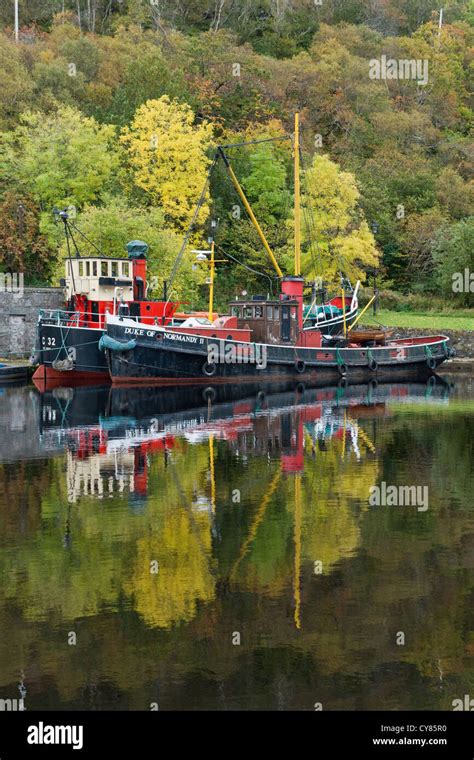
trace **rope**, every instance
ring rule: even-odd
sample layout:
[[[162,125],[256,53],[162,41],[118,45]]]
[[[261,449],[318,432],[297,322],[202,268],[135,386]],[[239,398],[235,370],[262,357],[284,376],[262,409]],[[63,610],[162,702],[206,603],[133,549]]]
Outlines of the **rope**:
[[[222,251],[223,255],[227,256],[244,268],[251,272],[263,277],[269,280],[270,286],[270,290],[273,297],[273,284],[270,276],[265,273],[252,268],[240,261],[235,257],[231,254],[226,251],[221,245],[215,244],[215,247],[220,251]]]
[[[70,227],[71,227],[83,237],[97,252],[101,254],[101,256],[104,256],[104,254],[98,246],[92,241],[74,224],[69,220],[68,223]],[[76,245],[76,249],[77,251],[77,247]]]
[[[220,153],[216,151],[210,167],[208,171],[202,191],[194,211],[193,216],[187,230],[181,247],[174,262],[172,270],[168,279],[168,287],[171,289],[176,275],[184,254],[187,245],[195,224],[201,207],[204,201],[208,188],[212,172],[217,162]]]
[[[98,342],[99,341],[88,341],[90,342],[86,342],[77,344],[70,344],[67,348],[75,348],[94,344]],[[56,351],[57,347],[55,345],[54,347],[46,348],[46,347],[42,349],[43,352],[52,351]],[[63,346],[62,345],[59,350],[60,352],[63,347]],[[64,348],[66,348],[67,347],[65,345]]]
[[[250,141],[239,143],[223,145],[219,146],[222,148],[229,149],[251,145],[269,142],[282,141],[291,139],[289,135],[282,135],[277,137],[276,137]]]

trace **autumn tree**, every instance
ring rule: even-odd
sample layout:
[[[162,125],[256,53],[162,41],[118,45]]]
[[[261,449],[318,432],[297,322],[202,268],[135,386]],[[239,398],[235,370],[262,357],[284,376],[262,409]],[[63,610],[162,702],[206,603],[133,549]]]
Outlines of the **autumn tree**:
[[[18,49],[11,41],[0,35],[0,129],[5,129],[14,125],[21,111],[25,109],[31,101],[33,90],[33,81],[22,59]]]
[[[191,220],[198,199],[204,186],[210,162],[208,152],[212,144],[212,128],[206,121],[196,125],[194,114],[189,106],[163,96],[157,100],[149,100],[138,109],[130,126],[123,129],[121,141],[126,153],[126,159],[130,172],[132,183],[143,192],[145,203],[160,205],[164,212],[166,222],[179,232],[185,230]],[[209,212],[208,203],[203,203],[197,221],[202,225]]]
[[[32,198],[26,195],[18,195],[14,192],[8,191],[0,204],[0,267],[2,271],[24,273],[27,284],[46,283],[50,275],[54,258],[48,240],[39,231],[39,207]]]
[[[355,279],[364,278],[366,269],[377,265],[379,256],[373,235],[358,204],[360,192],[353,174],[344,171],[327,156],[316,154],[311,165],[307,171],[303,186],[302,207],[303,234],[308,242],[307,250],[303,253],[302,262],[303,273],[308,277],[324,276],[325,280],[338,282],[340,271]]]

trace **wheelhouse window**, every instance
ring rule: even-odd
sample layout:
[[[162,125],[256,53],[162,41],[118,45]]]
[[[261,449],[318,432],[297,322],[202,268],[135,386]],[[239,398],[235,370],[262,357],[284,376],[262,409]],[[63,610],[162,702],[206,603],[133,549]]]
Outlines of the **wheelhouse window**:
[[[123,262],[122,265],[122,276],[127,277],[127,279],[130,275],[129,264],[129,262]]]
[[[266,309],[267,316],[267,320],[273,320],[273,307],[271,306],[267,306]]]
[[[114,261],[113,260],[111,268],[112,274],[111,276],[113,277],[117,277],[118,275],[118,262]]]
[[[263,307],[261,306],[255,306],[254,310],[256,319],[261,319],[263,316]]]
[[[241,313],[240,311],[240,307],[236,306],[232,306],[234,307],[231,307],[231,316],[233,316],[239,318]]]
[[[93,261],[92,264],[92,276],[97,277],[97,261]]]
[[[84,276],[84,262],[80,261],[78,265],[79,276],[82,277]]]
[[[275,306],[274,307],[274,318],[275,320],[279,320],[279,306],[277,305]]]
[[[90,277],[90,261],[86,261],[85,264],[86,277]]]
[[[297,308],[295,307],[291,307],[291,318],[295,320],[296,320],[297,316]]]
[[[108,262],[105,261],[101,261],[101,276],[103,277],[107,277],[108,275]]]
[[[252,319],[253,317],[253,311],[252,306],[245,306],[244,308],[244,312],[245,318]]]

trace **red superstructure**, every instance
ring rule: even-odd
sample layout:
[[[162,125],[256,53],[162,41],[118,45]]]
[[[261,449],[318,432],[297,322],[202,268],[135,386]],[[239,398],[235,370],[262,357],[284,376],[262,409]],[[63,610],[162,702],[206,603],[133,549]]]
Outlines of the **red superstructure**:
[[[70,316],[71,325],[104,330],[106,313],[117,314],[120,310],[124,315],[132,317],[146,324],[168,324],[178,307],[178,303],[162,300],[148,300],[147,265],[146,257],[148,246],[141,241],[132,241],[127,246],[129,259],[104,257],[70,258],[66,263],[66,276],[62,283],[66,288],[66,311]]]

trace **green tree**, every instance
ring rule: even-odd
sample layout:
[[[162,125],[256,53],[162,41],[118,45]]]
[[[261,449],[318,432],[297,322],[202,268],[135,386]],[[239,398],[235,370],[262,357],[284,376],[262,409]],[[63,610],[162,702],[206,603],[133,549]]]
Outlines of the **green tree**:
[[[242,178],[242,184],[258,219],[261,215],[269,225],[283,219],[288,213],[290,199],[287,187],[287,172],[283,161],[275,155],[274,149],[268,144],[262,144],[250,155],[250,173]]]
[[[85,204],[99,200],[107,188],[113,185],[114,175],[118,165],[118,158],[114,142],[115,132],[113,127],[100,125],[94,119],[83,116],[78,110],[64,105],[53,113],[28,112],[21,116],[19,125],[14,131],[0,134],[0,165],[2,172],[1,186],[4,191],[11,186],[29,192],[40,207],[45,224],[50,217],[53,207],[72,205],[79,208]]]
[[[471,277],[474,272],[474,216],[440,229],[437,234],[432,247],[432,254],[435,264],[437,281],[442,291],[450,300],[469,307],[474,307],[474,284]],[[460,288],[457,283],[461,280],[463,284]],[[467,270],[467,282],[465,276],[465,270]]]

